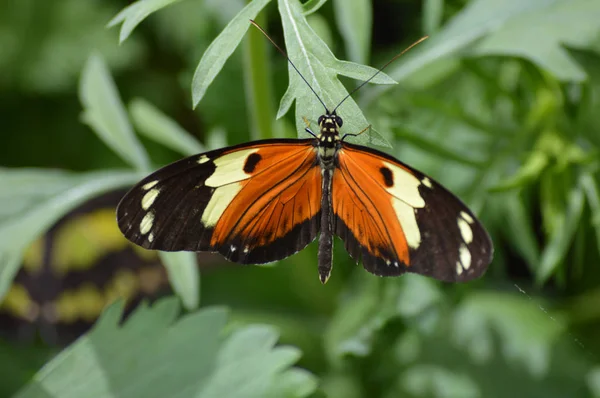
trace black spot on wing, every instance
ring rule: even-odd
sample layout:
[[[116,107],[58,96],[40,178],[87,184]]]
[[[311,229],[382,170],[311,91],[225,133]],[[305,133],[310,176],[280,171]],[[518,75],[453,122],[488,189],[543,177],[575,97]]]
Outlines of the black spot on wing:
[[[380,169],[380,173],[382,174],[386,187],[392,187],[394,184],[393,174],[389,168],[385,167],[381,167]]]
[[[245,173],[250,174],[254,171],[259,162],[261,161],[262,157],[259,153],[253,153],[248,156],[244,165],[243,170]]]

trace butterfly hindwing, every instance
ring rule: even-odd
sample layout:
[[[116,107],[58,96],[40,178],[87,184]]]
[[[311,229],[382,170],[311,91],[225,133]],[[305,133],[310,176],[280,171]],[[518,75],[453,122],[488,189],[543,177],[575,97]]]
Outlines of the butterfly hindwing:
[[[321,175],[313,140],[290,140],[281,139],[259,141],[213,151],[183,159],[161,169],[142,180],[124,197],[117,210],[118,224],[127,238],[146,248],[168,251],[186,250],[219,252],[232,261],[240,263],[266,263],[284,258],[302,249],[316,237],[319,227],[321,188]]]
[[[356,259],[362,258],[363,265],[369,272],[383,276],[399,275],[405,272],[413,272],[452,282],[470,280],[478,277],[484,272],[492,257],[492,245],[488,235],[477,219],[461,201],[435,181],[380,151],[344,142],[338,153],[337,167],[333,177],[332,200],[335,233],[345,242],[346,249]]]

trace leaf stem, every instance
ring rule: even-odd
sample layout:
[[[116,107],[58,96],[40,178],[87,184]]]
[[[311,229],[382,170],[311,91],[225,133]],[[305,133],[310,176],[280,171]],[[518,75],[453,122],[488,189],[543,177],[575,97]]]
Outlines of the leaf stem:
[[[268,60],[267,42],[259,30],[251,26],[244,44],[244,76],[249,116],[249,123],[251,127],[251,139],[264,139],[273,137],[273,124],[275,117],[273,102],[273,94],[272,83],[270,79],[270,64]],[[263,26],[265,18],[260,15],[256,17],[256,22]]]

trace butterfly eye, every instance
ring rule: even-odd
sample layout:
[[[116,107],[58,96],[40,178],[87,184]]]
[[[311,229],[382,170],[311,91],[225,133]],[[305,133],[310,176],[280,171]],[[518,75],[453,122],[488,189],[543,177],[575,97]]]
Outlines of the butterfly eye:
[[[324,117],[325,116],[321,115],[318,120],[318,124],[321,125],[323,123]]]
[[[337,116],[336,117],[335,121],[338,127],[342,127],[343,123],[343,121],[341,117]]]

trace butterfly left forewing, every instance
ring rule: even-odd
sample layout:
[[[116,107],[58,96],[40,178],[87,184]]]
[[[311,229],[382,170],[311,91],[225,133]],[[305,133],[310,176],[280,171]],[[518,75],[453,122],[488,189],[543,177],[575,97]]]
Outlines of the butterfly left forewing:
[[[117,212],[119,228],[128,239],[146,248],[168,251],[186,250],[219,252],[232,261],[243,263],[266,263],[284,258],[300,250],[314,239],[318,231],[318,216],[320,212],[321,180],[319,167],[316,161],[316,150],[311,140],[264,140],[196,155],[171,164],[150,175],[133,187],[120,203]]]
[[[413,272],[452,282],[471,280],[482,275],[491,261],[493,248],[487,232],[473,214],[461,201],[435,181],[384,153],[358,145],[344,143],[338,154],[338,166],[334,174],[332,192],[332,204],[335,217],[335,233],[342,238],[349,253],[356,259],[361,258],[365,268],[375,274],[385,276],[399,275],[405,272]]]

